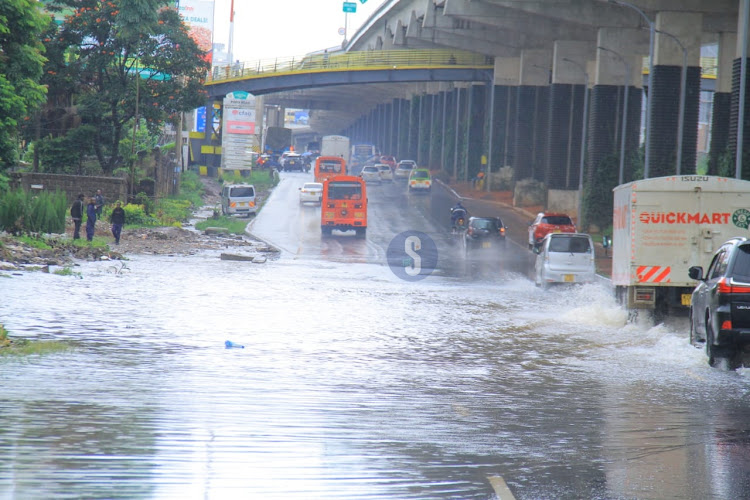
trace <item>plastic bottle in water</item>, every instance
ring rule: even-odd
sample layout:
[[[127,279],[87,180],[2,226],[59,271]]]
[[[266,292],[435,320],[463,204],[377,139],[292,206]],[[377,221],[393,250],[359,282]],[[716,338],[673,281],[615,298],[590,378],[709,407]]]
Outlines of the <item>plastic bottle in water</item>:
[[[244,349],[244,345],[232,342],[233,341],[226,340],[225,342],[225,346],[227,349],[234,348],[240,348]]]

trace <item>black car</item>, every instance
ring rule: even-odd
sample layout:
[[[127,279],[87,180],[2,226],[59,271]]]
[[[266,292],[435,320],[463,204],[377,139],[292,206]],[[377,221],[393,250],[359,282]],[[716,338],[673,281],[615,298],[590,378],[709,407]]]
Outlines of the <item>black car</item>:
[[[283,153],[281,160],[281,166],[283,171],[309,171],[310,167],[310,164],[305,162],[300,154],[292,153]]]
[[[750,344],[750,240],[742,237],[732,239],[723,244],[716,252],[705,275],[701,266],[694,266],[689,269],[689,276],[699,282],[692,293],[690,311],[690,340],[692,344],[705,343],[709,365],[714,366],[724,361],[730,369],[740,366],[743,349]]]
[[[479,250],[504,248],[506,244],[506,229],[501,219],[497,217],[470,217],[468,221],[466,230],[464,233],[464,249],[467,255],[471,252]]]

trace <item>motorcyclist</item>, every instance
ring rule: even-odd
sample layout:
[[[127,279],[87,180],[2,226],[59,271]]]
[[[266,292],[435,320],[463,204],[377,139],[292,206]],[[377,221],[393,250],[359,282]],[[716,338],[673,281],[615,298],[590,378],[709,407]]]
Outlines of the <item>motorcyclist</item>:
[[[459,200],[456,205],[451,208],[451,223],[453,227],[455,227],[458,219],[462,218],[466,219],[467,213],[466,209],[463,206]]]

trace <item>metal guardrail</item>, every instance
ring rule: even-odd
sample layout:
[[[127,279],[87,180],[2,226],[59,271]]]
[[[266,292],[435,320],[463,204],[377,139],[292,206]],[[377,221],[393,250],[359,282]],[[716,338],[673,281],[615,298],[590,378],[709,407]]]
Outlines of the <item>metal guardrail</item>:
[[[340,71],[355,71],[389,69],[471,68],[493,68],[494,62],[492,57],[469,52],[450,50],[392,50],[388,51],[361,51],[335,54],[319,53],[295,57],[261,60],[253,62],[238,62],[231,65],[215,66],[207,77],[206,84],[217,83],[226,81],[301,73]]]

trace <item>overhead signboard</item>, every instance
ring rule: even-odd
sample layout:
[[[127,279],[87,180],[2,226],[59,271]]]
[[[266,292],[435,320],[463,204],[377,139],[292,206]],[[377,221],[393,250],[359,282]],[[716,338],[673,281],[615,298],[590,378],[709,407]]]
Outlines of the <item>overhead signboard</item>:
[[[343,12],[348,13],[356,13],[356,9],[357,5],[355,2],[344,2],[343,5]]]

